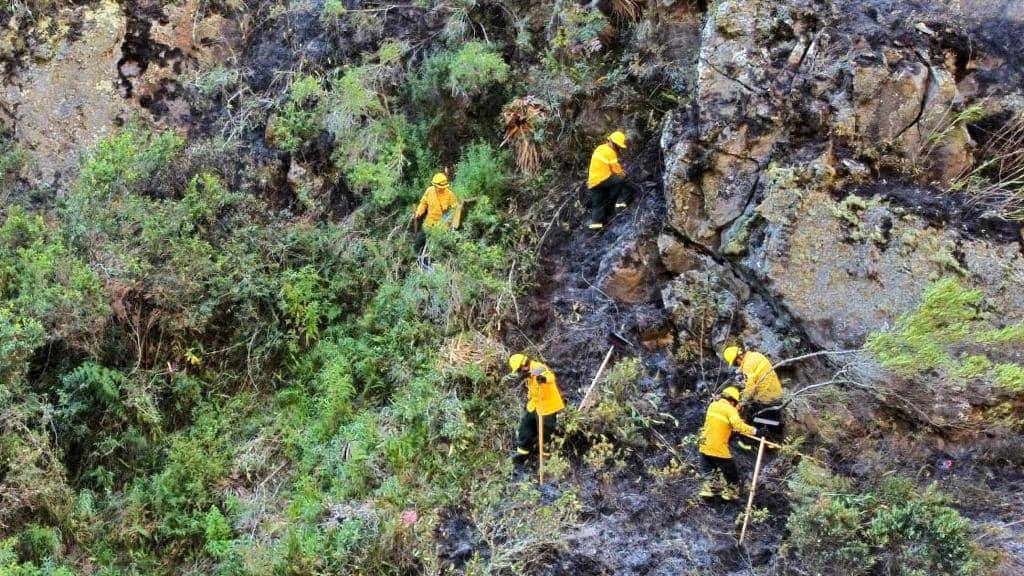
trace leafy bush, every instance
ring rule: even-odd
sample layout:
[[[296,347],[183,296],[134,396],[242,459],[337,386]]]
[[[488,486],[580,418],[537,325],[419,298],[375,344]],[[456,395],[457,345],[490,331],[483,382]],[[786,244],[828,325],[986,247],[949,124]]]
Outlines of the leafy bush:
[[[471,41],[464,44],[457,52],[447,51],[439,51],[426,58],[413,78],[406,80],[412,101],[424,104],[430,103],[437,107],[439,98],[448,96],[456,99],[457,104],[464,107],[468,98],[483,95],[485,91],[505,83],[509,76],[509,66],[495,49],[487,44],[477,41]]]
[[[59,559],[63,547],[59,533],[52,527],[31,523],[22,530],[18,538],[19,557],[35,562],[42,562],[53,559]]]
[[[565,87],[575,93],[588,93],[609,82],[601,54],[603,47],[600,37],[601,33],[609,26],[609,22],[600,10],[593,10],[577,4],[571,4],[564,7],[561,13],[560,25],[544,57],[548,70],[558,78],[564,78],[568,82],[549,83],[550,86]],[[551,101],[561,101],[558,95],[552,94]],[[602,81],[597,80],[603,76],[607,77]]]
[[[205,550],[212,556],[216,558],[224,558],[230,553],[232,544],[232,531],[230,526],[217,506],[212,506],[207,513],[205,519]]]
[[[508,191],[510,181],[509,158],[507,153],[497,151],[491,146],[484,142],[476,142],[468,147],[464,152],[456,167],[453,185],[453,190],[460,199],[464,199],[486,197],[495,203],[501,202]]]
[[[802,568],[823,573],[841,573],[854,575],[879,573],[918,576],[929,574],[971,575],[983,573],[984,563],[972,537],[970,523],[949,506],[949,500],[932,485],[919,494],[909,480],[897,477],[887,479],[870,491],[854,492],[848,480],[836,477],[805,459],[789,484],[796,506],[787,523],[789,534],[785,545],[793,548]]]
[[[211,506],[215,506],[217,485],[226,475],[231,456],[232,436],[228,433],[229,419],[233,407],[206,405],[198,409],[195,421],[187,431],[175,435],[170,440],[165,463],[159,472],[147,478],[135,479],[126,495],[125,512],[119,536],[128,543],[138,541],[164,542],[204,536],[207,529],[207,515]],[[243,396],[235,400],[234,409],[241,405]]]
[[[75,187],[81,199],[91,201],[110,201],[112,195],[122,192],[152,176],[160,169],[166,166],[184,145],[184,140],[173,131],[150,132],[133,122],[117,133],[100,141],[89,159],[83,166]],[[73,200],[70,205],[76,206]]]
[[[159,434],[162,417],[150,392],[146,387],[117,371],[89,362],[62,377],[62,386],[59,391],[54,425],[59,431],[59,437],[70,453],[76,454],[80,466],[105,490],[113,489],[111,468],[120,469],[146,456],[152,438]]]
[[[69,338],[84,345],[86,339],[91,339],[107,310],[99,278],[82,259],[73,254],[62,238],[61,231],[47,225],[41,215],[29,215],[19,207],[12,207],[0,228],[0,294],[6,306],[16,315],[37,320],[46,328],[50,339]]]
[[[999,343],[1001,349],[1024,344],[1024,324],[1017,322],[998,328],[994,321],[1003,320],[988,308],[980,291],[963,288],[955,279],[946,279],[934,283],[925,290],[921,304],[913,311],[902,316],[892,331],[873,334],[868,339],[867,348],[884,367],[906,377],[926,378],[933,371],[937,372],[946,380],[955,379],[966,380],[981,379],[1013,391],[1019,391],[1018,381],[1014,376],[1024,369],[1018,364],[992,361],[999,356],[999,349],[993,350],[990,345]]]
[[[9,177],[16,177],[31,161],[29,154],[16,143],[11,136],[0,127],[0,183],[6,182]]]
[[[14,538],[0,540],[0,574],[7,576],[74,576],[74,572],[67,568],[55,565],[50,561],[46,561],[39,567],[31,561],[20,562],[16,550],[19,542]]]
[[[487,45],[480,42],[472,41],[466,43],[452,58],[449,64],[447,84],[453,95],[467,97],[478,94],[491,85],[504,83],[508,79],[509,66],[497,52]]]
[[[278,148],[295,154],[304,143],[314,138],[322,130],[323,110],[316,105],[324,94],[321,78],[309,75],[300,75],[293,79],[289,87],[289,95],[283,109],[274,116],[268,129],[270,139]]]
[[[333,163],[346,177],[350,186],[358,192],[369,194],[378,205],[388,205],[401,194],[400,183],[407,164],[410,145],[408,141],[409,127],[404,116],[392,113],[387,107],[381,91],[383,84],[401,64],[399,57],[403,51],[399,45],[393,43],[382,46],[378,53],[378,62],[346,69],[342,74],[331,79],[331,88],[325,100],[325,127],[334,139],[335,148],[332,154]]]

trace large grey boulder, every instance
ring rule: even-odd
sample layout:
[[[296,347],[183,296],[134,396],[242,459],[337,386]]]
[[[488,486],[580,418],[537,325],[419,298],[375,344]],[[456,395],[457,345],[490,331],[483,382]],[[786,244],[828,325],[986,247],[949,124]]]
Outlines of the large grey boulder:
[[[764,242],[752,245],[750,254],[739,263],[763,283],[773,296],[797,320],[812,343],[821,348],[848,348],[860,346],[869,333],[890,327],[899,315],[913,310],[926,286],[943,277],[954,276],[982,290],[990,300],[1010,317],[1024,317],[1024,260],[1019,245],[966,237],[957,229],[936,226],[888,200],[851,195],[837,201],[828,189],[814,188],[814,179],[797,176],[771,178],[763,199],[754,211],[764,224]],[[796,169],[776,168],[776,173],[813,172],[811,166]]]
[[[938,4],[930,27],[915,13],[884,14],[864,4],[842,0],[804,1],[727,0],[714,4],[703,28],[692,105],[678,110],[665,124],[661,142],[666,156],[665,189],[669,225],[684,238],[727,263],[753,288],[751,295],[730,304],[741,310],[757,298],[770,298],[774,307],[789,313],[802,334],[819,348],[859,347],[869,333],[889,327],[899,315],[914,308],[929,281],[956,274],[967,284],[981,287],[994,302],[1017,315],[1024,315],[1024,300],[1019,289],[1024,270],[1019,241],[1002,236],[986,238],[919,210],[914,202],[891,202],[891,188],[912,188],[920,196],[942,195],[975,164],[975,144],[966,128],[965,113],[973,104],[1004,112],[1014,96],[990,97],[973,73],[983,68],[965,65],[953,41],[959,16]],[[704,323],[691,312],[680,313],[700,279],[693,278],[692,261],[672,240],[662,240],[661,254],[669,269],[681,275],[663,291],[666,306],[676,314],[679,330]],[[990,57],[983,72],[991,78],[1006,61]],[[718,263],[701,271],[720,277]],[[756,316],[742,323],[757,332]]]

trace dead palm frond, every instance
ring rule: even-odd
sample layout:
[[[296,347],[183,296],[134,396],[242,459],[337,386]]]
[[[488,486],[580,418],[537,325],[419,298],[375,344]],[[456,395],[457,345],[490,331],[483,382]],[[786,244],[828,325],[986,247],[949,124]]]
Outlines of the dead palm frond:
[[[643,12],[644,2],[641,0],[612,0],[612,10],[620,18],[630,21],[635,21],[639,20]]]
[[[523,173],[534,174],[539,171],[541,164],[541,149],[537,141],[538,130],[541,124],[547,117],[546,108],[540,100],[532,96],[526,96],[514,100],[505,107],[502,115],[505,126],[505,142],[511,144],[515,149],[518,169]]]

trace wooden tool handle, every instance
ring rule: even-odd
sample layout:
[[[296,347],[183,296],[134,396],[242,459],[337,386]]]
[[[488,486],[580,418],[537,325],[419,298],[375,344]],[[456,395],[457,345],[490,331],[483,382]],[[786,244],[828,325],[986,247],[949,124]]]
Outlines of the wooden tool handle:
[[[592,403],[592,395],[598,382],[606,367],[615,348],[613,345],[609,349],[592,382],[580,403],[580,410],[584,411],[588,409]]]
[[[753,502],[755,495],[757,483],[762,463],[765,448],[767,441],[762,437],[760,440],[760,445],[754,471],[743,523],[740,536],[739,543],[743,544],[748,526]]]
[[[539,484],[544,484],[544,435],[543,418],[538,410],[536,411],[538,422],[538,444],[539,452],[538,450],[539,460],[538,470],[539,476]]]

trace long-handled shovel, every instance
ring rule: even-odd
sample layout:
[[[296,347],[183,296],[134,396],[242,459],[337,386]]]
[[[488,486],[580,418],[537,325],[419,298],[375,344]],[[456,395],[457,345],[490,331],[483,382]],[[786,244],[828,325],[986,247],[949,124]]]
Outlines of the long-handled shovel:
[[[771,444],[775,447],[779,445],[768,442],[763,436],[757,438],[759,441],[759,448],[749,494],[739,541],[741,545],[743,544],[748,526],[756,490],[757,483],[762,465],[763,457],[766,445]],[[778,422],[759,418],[754,418],[755,424],[770,425],[778,425]]]

